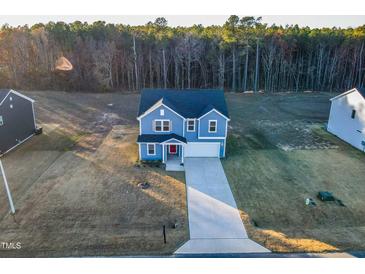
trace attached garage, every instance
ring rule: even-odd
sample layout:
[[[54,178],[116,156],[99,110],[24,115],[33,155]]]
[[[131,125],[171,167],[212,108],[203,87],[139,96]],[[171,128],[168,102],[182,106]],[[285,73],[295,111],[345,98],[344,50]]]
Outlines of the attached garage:
[[[184,157],[219,157],[220,151],[220,143],[214,143],[190,142],[185,147]]]

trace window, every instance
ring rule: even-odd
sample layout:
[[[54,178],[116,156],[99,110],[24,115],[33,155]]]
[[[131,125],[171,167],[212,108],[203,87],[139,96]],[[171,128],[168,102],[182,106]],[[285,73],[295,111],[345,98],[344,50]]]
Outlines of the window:
[[[353,119],[354,119],[356,114],[356,110],[352,110],[351,117]]]
[[[3,116],[0,116],[0,126],[3,126],[4,125]]]
[[[155,124],[155,131],[158,132],[162,131],[162,121],[161,120],[157,121],[156,119]]]
[[[160,109],[160,116],[164,116],[164,109]]]
[[[213,133],[217,132],[217,121],[215,120],[209,120],[209,127],[208,131],[209,133]]]
[[[187,119],[187,130],[188,132],[192,132],[195,131],[195,119]]]
[[[165,120],[164,122],[163,120],[163,131],[170,131],[170,121],[169,120]]]
[[[147,144],[147,155],[155,155],[155,144]]]
[[[154,123],[155,124],[154,129],[157,132],[169,132],[171,129],[171,124],[170,120],[155,120]]]

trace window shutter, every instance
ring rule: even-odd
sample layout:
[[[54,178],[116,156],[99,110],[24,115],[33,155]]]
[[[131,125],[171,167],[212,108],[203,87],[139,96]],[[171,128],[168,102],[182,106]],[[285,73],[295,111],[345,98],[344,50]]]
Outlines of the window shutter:
[[[156,122],[154,119],[152,122],[152,130],[155,131],[156,131]]]

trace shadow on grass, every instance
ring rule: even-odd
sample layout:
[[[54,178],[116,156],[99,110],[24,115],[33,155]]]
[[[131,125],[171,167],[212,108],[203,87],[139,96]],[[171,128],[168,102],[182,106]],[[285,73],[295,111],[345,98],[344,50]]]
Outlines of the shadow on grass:
[[[308,238],[299,236],[290,236],[280,231],[269,229],[261,229],[255,226],[254,222],[250,218],[244,211],[240,210],[240,214],[243,221],[248,234],[251,239],[271,250],[273,252],[331,252],[338,251],[338,248],[330,244],[324,242],[318,239],[312,238]]]
[[[62,152],[60,157],[39,176],[36,180],[16,201],[18,211],[14,217],[7,215],[0,223],[2,241],[18,241],[22,243],[21,250],[0,250],[0,257],[43,257],[78,256],[167,255],[173,253],[178,246],[188,240],[185,191],[185,185],[160,169],[152,168],[137,168],[133,166],[138,153],[134,143],[135,135],[131,134],[124,139],[112,139],[107,137],[95,154],[74,151]],[[144,191],[137,185],[141,180],[148,181],[152,186]],[[167,235],[167,244],[163,244],[162,225],[166,225]],[[179,225],[174,229],[170,226],[177,221]],[[17,161],[20,154],[12,160]],[[16,179],[16,174],[9,176]],[[33,168],[30,163],[28,169]]]

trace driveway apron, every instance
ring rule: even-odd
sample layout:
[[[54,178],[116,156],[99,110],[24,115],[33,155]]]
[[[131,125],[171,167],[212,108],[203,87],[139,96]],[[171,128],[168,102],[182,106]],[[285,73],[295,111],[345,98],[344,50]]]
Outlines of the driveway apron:
[[[241,220],[239,212],[221,163],[218,158],[185,158],[185,170],[187,193],[188,213],[190,236],[190,240],[177,250],[175,253],[179,254],[194,253],[235,253],[258,252],[268,252],[270,251],[247,238],[247,233]]]

